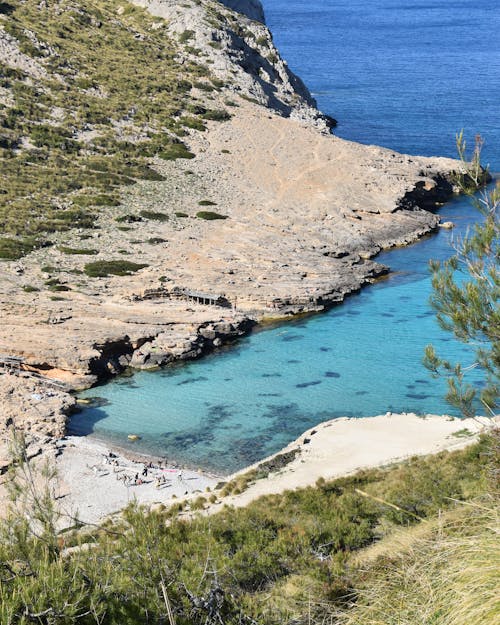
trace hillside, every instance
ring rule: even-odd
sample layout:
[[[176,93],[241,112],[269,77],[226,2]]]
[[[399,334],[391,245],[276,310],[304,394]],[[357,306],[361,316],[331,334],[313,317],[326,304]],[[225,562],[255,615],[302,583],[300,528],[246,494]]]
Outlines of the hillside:
[[[148,368],[200,355],[247,332],[260,319],[324,309],[387,271],[371,259],[380,249],[409,242],[436,227],[440,218],[430,211],[451,195],[450,172],[458,166],[454,161],[405,156],[380,148],[355,144],[330,136],[328,128],[334,122],[318,112],[308,91],[280,57],[263,22],[260,3],[158,0],[133,4],[112,0],[44,2],[11,0],[0,4],[2,192],[0,196],[0,312],[0,354],[13,375],[0,375],[1,431],[13,420],[36,438],[61,435],[73,400],[66,390],[89,385],[128,366]],[[44,381],[47,376],[64,384],[55,388]],[[33,393],[44,398],[36,407],[31,399]],[[207,296],[223,304],[207,307]]]
[[[435,455],[380,469],[372,469],[329,482],[320,477],[316,486],[264,497],[241,509],[227,507],[211,517],[195,514],[221,494],[219,490],[191,502],[190,518],[186,518],[183,502],[149,512],[131,504],[126,511],[98,527],[76,528],[58,535],[59,511],[51,500],[52,477],[33,491],[32,474],[21,460],[12,478],[18,489],[17,503],[6,521],[0,522],[0,552],[3,574],[0,580],[0,621],[5,625],[31,623],[134,624],[138,623],[295,625],[316,623],[343,624],[393,623],[441,625],[493,624],[498,613],[497,585],[498,579],[498,495],[495,482],[498,469],[498,442],[494,433],[462,451]],[[25,515],[38,520],[37,535],[31,534]]]

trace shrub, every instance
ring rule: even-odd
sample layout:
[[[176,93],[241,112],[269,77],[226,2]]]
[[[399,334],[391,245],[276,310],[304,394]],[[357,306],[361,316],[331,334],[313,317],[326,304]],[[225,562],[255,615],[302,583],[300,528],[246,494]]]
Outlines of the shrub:
[[[90,277],[105,277],[109,275],[125,276],[130,275],[148,266],[148,264],[131,262],[119,259],[121,260],[102,261],[98,261],[84,265],[84,273]]]
[[[142,217],[138,215],[128,214],[114,218],[116,219],[114,220],[119,223],[131,223],[140,222],[142,221]]]
[[[215,212],[209,211],[200,211],[196,213],[196,217],[201,219],[208,220],[220,220],[227,219],[228,217],[224,215],[219,214]]]
[[[0,259],[11,260],[16,260],[27,254],[37,247],[39,246],[36,241],[28,238],[24,239],[0,238]]]
[[[209,200],[201,200],[197,203],[201,206],[213,206],[217,205],[217,203]]]
[[[226,121],[230,119],[231,115],[226,111],[222,109],[217,110],[209,110],[203,114],[204,119],[208,120],[217,121]]]
[[[82,207],[99,206],[116,206],[120,205],[120,201],[118,197],[113,195],[107,194],[100,194],[96,195],[83,195],[77,196],[73,198],[73,203],[77,205]]]
[[[180,123],[186,127],[197,130],[201,131],[205,131],[206,127],[200,119],[193,117],[183,116],[185,117],[180,118]]]
[[[174,213],[176,217],[181,218],[187,218],[189,215],[186,213],[181,211],[177,211]]]
[[[162,222],[165,222],[169,220],[168,214],[161,212],[157,211],[145,210],[140,210],[140,216],[146,219]]]
[[[165,243],[168,241],[160,237],[151,237],[153,238],[149,238],[147,242],[150,244],[154,245],[157,244]]]
[[[159,157],[164,160],[189,159],[195,158],[195,154],[189,151],[187,147],[182,143],[175,143],[164,148],[157,153]]]
[[[195,33],[193,30],[187,30],[183,31],[179,36],[179,42],[182,43],[186,43],[186,42],[194,37]]]

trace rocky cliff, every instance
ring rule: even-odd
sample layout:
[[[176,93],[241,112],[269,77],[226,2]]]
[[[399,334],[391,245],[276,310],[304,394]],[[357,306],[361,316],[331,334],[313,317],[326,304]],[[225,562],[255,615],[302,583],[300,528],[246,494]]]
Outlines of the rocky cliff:
[[[263,8],[259,0],[226,0],[222,2],[211,0],[180,4],[177,0],[133,0],[134,4],[145,7],[152,15],[166,19],[168,31],[184,43],[180,59],[203,59],[219,79],[224,82],[226,91],[242,95],[280,114],[312,124],[325,132],[334,122],[317,110],[315,101],[301,79],[290,70],[273,43],[272,35],[265,24]]]

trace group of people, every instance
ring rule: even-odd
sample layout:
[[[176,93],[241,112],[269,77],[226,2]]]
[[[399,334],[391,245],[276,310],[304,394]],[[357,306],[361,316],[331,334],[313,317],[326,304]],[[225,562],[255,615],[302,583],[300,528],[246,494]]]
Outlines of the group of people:
[[[162,462],[156,465],[151,461],[144,463],[141,473],[137,472],[132,476],[126,472],[126,467],[120,464],[117,454],[110,451],[104,455],[103,462],[104,464],[113,466],[113,471],[118,481],[122,481],[125,486],[139,486],[153,481],[146,478],[153,476],[156,490],[171,485],[171,480],[166,477],[164,471],[170,471],[175,474],[176,469],[167,469],[167,462],[165,459],[165,468],[162,467]],[[176,476],[179,483],[185,485],[183,470],[179,469]],[[103,469],[94,464],[92,469],[96,475],[102,475]],[[117,466],[122,468],[117,470]],[[157,471],[162,472],[158,475]]]

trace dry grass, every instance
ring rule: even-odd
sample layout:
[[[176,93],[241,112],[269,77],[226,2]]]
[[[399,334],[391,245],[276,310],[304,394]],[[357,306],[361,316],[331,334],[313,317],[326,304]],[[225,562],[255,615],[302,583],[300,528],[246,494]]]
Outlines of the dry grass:
[[[491,500],[479,507],[462,507],[447,514],[429,527],[419,526],[390,537],[376,547],[380,554],[374,561],[369,549],[365,561],[359,553],[358,564],[359,586],[356,590],[357,600],[354,609],[335,615],[339,625],[487,625],[497,623],[500,616],[500,603],[498,599],[498,589],[500,581],[500,558],[498,502]]]

